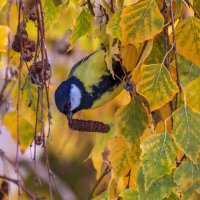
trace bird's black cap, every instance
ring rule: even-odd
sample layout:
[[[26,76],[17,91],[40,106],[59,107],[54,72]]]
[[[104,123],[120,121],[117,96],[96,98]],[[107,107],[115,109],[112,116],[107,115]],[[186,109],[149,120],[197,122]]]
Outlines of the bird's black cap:
[[[70,91],[71,85],[69,81],[67,80],[65,81],[63,81],[56,90],[55,93],[55,102],[57,107],[60,112],[66,115],[70,114],[71,110],[70,112],[71,105],[70,104]]]

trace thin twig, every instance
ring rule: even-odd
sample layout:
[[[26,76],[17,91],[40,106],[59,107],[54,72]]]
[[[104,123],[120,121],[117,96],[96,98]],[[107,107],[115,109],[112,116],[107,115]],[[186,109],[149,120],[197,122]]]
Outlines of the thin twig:
[[[179,73],[178,64],[178,58],[176,44],[175,30],[174,23],[174,18],[173,11],[172,0],[169,0],[170,4],[170,12],[172,23],[172,30],[173,44],[174,44],[173,47],[174,54],[175,58],[176,70],[177,84],[179,88],[180,93],[182,91],[182,87],[180,81]]]
[[[19,179],[19,154],[20,136],[20,120],[19,122],[20,116],[20,100],[21,82],[21,74],[23,63],[23,52],[22,35],[22,28],[20,23],[21,21],[21,16],[22,0],[19,0],[19,4],[18,19],[18,24],[20,39],[20,61],[18,69],[18,89],[17,104],[16,108],[17,112],[17,146],[16,153],[15,170],[17,175],[18,181]],[[18,196],[20,196],[20,189],[18,186]]]
[[[93,17],[95,16],[95,12],[94,12],[92,4],[90,0],[87,0],[87,2],[88,8],[90,12]]]
[[[169,57],[168,53],[169,47],[169,37],[168,26],[164,26],[164,41],[165,55],[166,55],[164,63],[165,63],[165,66],[169,72],[170,74],[171,72],[170,73],[169,61]],[[164,23],[165,25],[168,21],[168,7],[165,1],[164,0],[163,11],[164,19]],[[169,102],[170,114],[172,114],[174,110],[173,105],[173,100]],[[173,118],[171,118],[171,121],[173,127]]]
[[[131,175],[131,171],[130,169],[126,176],[127,178],[128,176],[128,182],[126,188],[126,189],[130,187],[130,181]]]
[[[2,179],[13,183],[23,190],[26,194],[27,196],[34,200],[42,200],[40,198],[35,195],[24,186],[22,185],[18,179],[13,179],[3,175],[0,175],[1,180]]]
[[[168,51],[169,43],[169,39],[168,26],[164,26],[164,45],[165,55]],[[166,2],[164,0],[164,4],[163,8],[164,7],[163,11],[164,19],[164,23],[165,25],[168,21],[168,17],[167,13],[168,9]],[[164,62],[166,67],[170,73],[169,63],[169,59],[168,54],[165,58],[165,62]]]
[[[187,7],[191,7],[193,9],[194,13],[195,16],[200,19],[200,17],[198,13],[195,9],[194,7],[189,0],[182,0],[189,6]]]
[[[102,174],[99,178],[96,183],[92,189],[90,193],[86,199],[87,200],[93,199],[92,198],[94,193],[97,188],[105,176],[111,172],[111,170],[110,166],[107,166]]]

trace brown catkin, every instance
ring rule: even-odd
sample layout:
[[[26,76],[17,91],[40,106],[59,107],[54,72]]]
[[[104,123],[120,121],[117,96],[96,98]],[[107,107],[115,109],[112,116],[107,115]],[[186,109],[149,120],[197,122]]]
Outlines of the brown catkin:
[[[102,122],[90,120],[85,120],[75,119],[71,119],[73,120],[69,121],[69,127],[73,130],[75,130],[83,132],[98,132],[105,133],[109,132],[110,128],[111,127],[107,124],[102,123]]]

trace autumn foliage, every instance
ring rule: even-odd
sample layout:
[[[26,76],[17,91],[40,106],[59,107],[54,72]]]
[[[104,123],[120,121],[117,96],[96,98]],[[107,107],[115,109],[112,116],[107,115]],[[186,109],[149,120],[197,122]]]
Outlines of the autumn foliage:
[[[48,51],[48,45],[57,29],[56,23],[60,20],[68,31],[67,46],[64,50],[65,56],[78,47],[87,51],[91,51],[102,48],[106,50],[105,61],[111,73],[115,74],[112,68],[113,59],[120,61],[125,74],[124,83],[124,91],[106,107],[107,111],[103,112],[92,110],[82,116],[87,119],[95,117],[92,128],[85,120],[75,120],[70,126],[75,130],[80,130],[92,132],[98,128],[104,132],[110,129],[109,133],[92,133],[93,147],[88,156],[96,171],[97,183],[92,186],[87,198],[97,200],[115,199],[132,200],[157,200],[200,199],[200,191],[200,0],[151,0],[85,1],[32,0],[32,5],[22,8],[26,1],[18,0],[17,5],[13,2],[2,0],[0,4],[1,12],[11,13],[13,7],[17,8],[18,19],[14,25],[10,25],[13,15],[4,23],[0,27],[0,70],[5,71],[5,76],[0,92],[0,107],[4,107],[9,100],[10,107],[1,114],[2,123],[10,132],[18,146],[16,160],[17,172],[19,176],[18,154],[25,152],[31,147],[41,146],[44,151],[48,174],[51,174],[48,159],[48,143],[54,131],[58,137],[58,127],[54,124],[52,129],[52,119],[59,114],[55,107],[52,99],[57,83],[51,85],[51,76],[56,76],[50,61]],[[13,182],[1,174],[0,178]],[[26,193],[20,182],[15,182]],[[29,36],[33,30],[36,32],[34,37]],[[27,196],[35,199],[35,193]],[[68,124],[62,119],[59,124]],[[101,184],[102,179],[106,179],[105,184]],[[67,18],[63,17],[65,11]],[[105,115],[110,111],[110,116]],[[30,23],[34,24],[31,28]]]

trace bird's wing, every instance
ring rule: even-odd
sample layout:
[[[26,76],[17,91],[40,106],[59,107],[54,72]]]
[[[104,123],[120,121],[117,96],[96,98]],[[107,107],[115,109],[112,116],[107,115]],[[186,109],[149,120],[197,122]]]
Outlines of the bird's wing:
[[[76,68],[70,73],[71,75],[77,78],[83,83],[85,88],[87,92],[91,93],[92,91],[92,87],[99,84],[99,83],[103,77],[104,76],[108,74],[109,74],[104,58],[105,58],[105,51],[104,53],[103,49],[92,54],[85,58],[77,64]]]
[[[94,52],[85,57],[76,63],[72,68],[70,72],[69,77],[71,77],[74,73],[79,65],[80,65],[85,62],[94,54],[100,50],[98,50]]]

